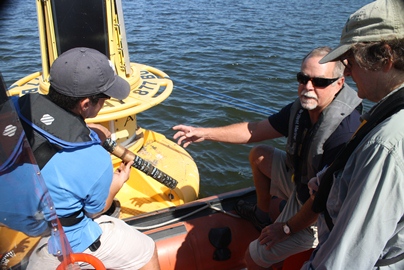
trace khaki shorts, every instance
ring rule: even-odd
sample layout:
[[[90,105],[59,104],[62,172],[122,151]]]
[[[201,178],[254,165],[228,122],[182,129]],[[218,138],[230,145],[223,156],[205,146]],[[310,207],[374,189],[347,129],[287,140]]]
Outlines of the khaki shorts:
[[[121,220],[113,217],[103,215],[94,220],[99,224],[103,232],[100,239],[102,245],[94,252],[87,249],[82,253],[88,253],[98,258],[104,265],[108,269],[117,269],[134,270],[142,267],[149,262],[153,255],[155,247],[154,241],[148,236],[138,231]],[[31,255],[27,269],[50,269],[54,270],[60,263],[58,258],[48,253],[47,242],[49,237],[41,239],[37,247]],[[95,269],[89,265],[80,264],[81,269]]]
[[[258,240],[256,240],[250,243],[249,250],[251,256],[255,263],[266,268],[276,263],[281,261],[294,254],[316,247],[318,243],[317,236],[317,226],[311,226],[311,227],[294,234],[293,234],[285,240],[273,246],[270,250],[266,250],[266,246],[260,244]],[[287,202],[283,210],[275,222],[285,222],[297,213],[300,209],[301,205],[297,199],[295,185],[291,180],[291,173],[286,166],[286,153],[278,149],[275,149],[273,159],[271,181],[271,194],[287,200]]]

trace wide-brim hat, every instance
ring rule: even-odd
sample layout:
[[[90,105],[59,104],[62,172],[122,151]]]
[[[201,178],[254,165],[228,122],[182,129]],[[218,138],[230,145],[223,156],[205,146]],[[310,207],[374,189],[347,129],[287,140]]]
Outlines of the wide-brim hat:
[[[351,49],[354,44],[361,42],[371,42],[404,38],[404,0],[378,0],[369,4],[368,4],[358,10],[349,17],[342,31],[339,45],[333,50],[321,59],[318,63],[323,64],[332,61],[338,60],[338,58]]]
[[[121,100],[125,99],[129,95],[130,89],[129,83],[124,79],[117,75],[111,61],[105,55],[98,51],[90,48],[78,47],[69,50],[60,55],[53,63],[50,70],[50,84],[56,91],[67,96],[74,97],[88,97],[102,93],[108,96]]]

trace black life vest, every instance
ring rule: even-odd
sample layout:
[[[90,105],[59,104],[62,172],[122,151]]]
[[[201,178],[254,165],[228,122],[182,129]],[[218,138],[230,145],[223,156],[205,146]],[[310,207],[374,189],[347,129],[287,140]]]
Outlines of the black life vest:
[[[34,154],[36,160],[40,169],[42,169],[54,154],[63,149],[71,149],[85,147],[96,144],[100,144],[100,140],[91,129],[90,130],[82,118],[67,111],[56,105],[45,96],[37,93],[32,94],[27,94],[19,98],[14,100],[15,107],[22,122],[23,127]]]

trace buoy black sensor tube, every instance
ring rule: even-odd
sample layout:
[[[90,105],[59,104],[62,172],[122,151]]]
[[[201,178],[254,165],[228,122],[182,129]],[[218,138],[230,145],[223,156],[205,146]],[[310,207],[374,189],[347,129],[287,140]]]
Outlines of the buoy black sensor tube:
[[[107,138],[102,145],[107,151],[126,162],[133,160],[134,162],[132,166],[137,169],[156,180],[167,187],[171,189],[175,189],[179,181],[177,181],[165,173],[161,171],[155,167],[149,162],[136,155],[132,152],[124,147],[117,144],[113,139]]]

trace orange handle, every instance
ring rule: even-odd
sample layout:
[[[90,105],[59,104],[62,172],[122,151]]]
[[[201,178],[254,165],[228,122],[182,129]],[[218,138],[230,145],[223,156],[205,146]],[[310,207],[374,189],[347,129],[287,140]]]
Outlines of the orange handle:
[[[90,254],[80,253],[74,253],[65,257],[63,261],[61,263],[57,268],[57,270],[63,270],[67,269],[67,266],[76,262],[84,262],[88,263],[93,266],[96,270],[106,270],[105,266],[103,264],[99,259],[94,256]]]

